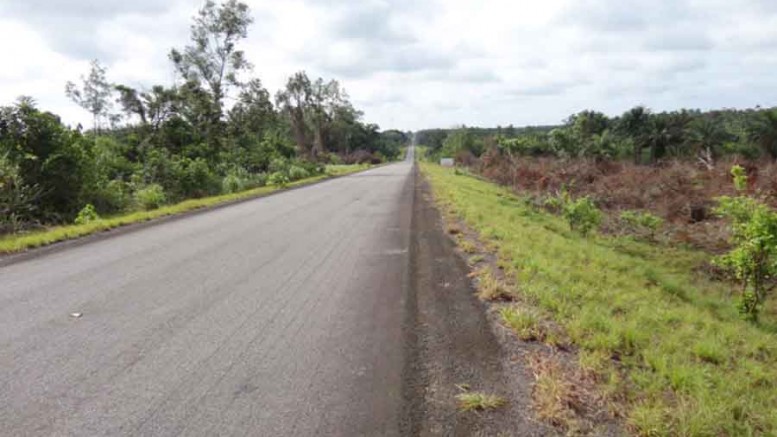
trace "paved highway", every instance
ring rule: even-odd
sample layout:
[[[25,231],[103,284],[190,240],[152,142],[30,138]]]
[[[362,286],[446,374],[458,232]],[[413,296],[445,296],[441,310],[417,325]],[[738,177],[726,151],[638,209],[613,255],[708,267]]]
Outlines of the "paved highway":
[[[404,323],[408,273],[408,252],[413,191],[412,149],[407,161],[154,226],[0,267],[0,436],[48,435],[259,435],[397,435],[405,433],[403,377],[406,353]]]

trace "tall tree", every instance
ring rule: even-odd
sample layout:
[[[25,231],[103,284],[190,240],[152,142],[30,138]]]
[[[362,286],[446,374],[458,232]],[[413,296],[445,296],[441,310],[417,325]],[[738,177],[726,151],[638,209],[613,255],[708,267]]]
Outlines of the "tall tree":
[[[92,114],[93,120],[93,128],[99,135],[100,131],[100,120],[108,116],[111,106],[110,98],[112,91],[112,87],[106,78],[106,73],[107,69],[103,66],[96,59],[90,62],[90,71],[88,76],[81,76],[81,87],[70,81],[66,82],[65,92],[67,96],[77,104]]]
[[[296,73],[288,79],[285,88],[278,92],[276,96],[276,102],[280,110],[288,117],[292,131],[298,150],[301,155],[310,155],[310,147],[308,131],[305,117],[312,100],[312,85],[310,80],[305,72],[301,71]]]
[[[181,52],[173,48],[169,56],[178,71],[186,82],[199,84],[209,91],[211,101],[205,117],[208,121],[208,137],[212,140],[216,138],[224,115],[224,99],[230,86],[240,85],[238,74],[242,71],[250,69],[251,65],[246,59],[243,51],[237,49],[238,42],[247,37],[247,28],[253,21],[246,4],[237,0],[228,0],[218,6],[213,0],[208,0],[195,18],[191,28],[191,45],[187,45]]]

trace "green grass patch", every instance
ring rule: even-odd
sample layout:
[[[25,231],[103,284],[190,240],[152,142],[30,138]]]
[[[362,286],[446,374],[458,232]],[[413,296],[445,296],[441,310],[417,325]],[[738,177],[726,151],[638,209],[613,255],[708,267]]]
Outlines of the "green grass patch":
[[[73,239],[100,232],[135,223],[143,222],[162,217],[174,215],[198,209],[206,208],[220,204],[269,194],[281,188],[274,186],[265,186],[241,192],[188,200],[175,204],[148,211],[139,211],[101,219],[78,225],[64,225],[33,232],[7,235],[0,238],[0,254],[9,254],[47,245],[57,242]],[[309,184],[332,177],[345,175],[368,169],[370,165],[343,165],[327,166],[325,174],[295,181],[288,184],[287,188]]]
[[[496,409],[506,404],[505,399],[496,395],[479,392],[468,392],[459,394],[456,397],[461,411],[482,411]]]
[[[629,430],[640,435],[776,435],[777,431],[777,338],[773,329],[774,319],[755,325],[742,320],[737,311],[730,285],[710,280],[697,271],[710,255],[686,249],[655,245],[627,238],[592,235],[585,237],[568,230],[561,218],[535,209],[505,188],[429,164],[422,164],[422,170],[431,182],[435,196],[441,207],[454,213],[481,235],[485,244],[493,245],[518,284],[515,292],[553,318],[566,332],[571,342],[579,348],[585,370],[599,374],[605,393],[619,393],[625,400]],[[532,325],[531,321],[510,316],[520,329]]]

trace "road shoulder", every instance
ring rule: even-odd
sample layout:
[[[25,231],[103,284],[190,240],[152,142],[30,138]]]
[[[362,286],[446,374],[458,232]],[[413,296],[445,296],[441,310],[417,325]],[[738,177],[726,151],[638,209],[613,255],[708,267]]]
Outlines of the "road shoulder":
[[[527,436],[556,434],[553,430],[533,419],[530,407],[532,378],[526,369],[514,362],[514,351],[507,353],[500,343],[488,319],[485,306],[476,298],[466,263],[456,252],[453,242],[445,233],[440,215],[434,205],[429,185],[420,176],[415,178],[415,201],[413,211],[411,254],[411,287],[416,305],[413,365],[414,372],[407,390],[415,394],[415,402],[410,404],[413,435],[516,435]],[[498,395],[507,400],[507,405],[494,410],[463,412],[458,410],[456,396],[466,391],[481,392]]]

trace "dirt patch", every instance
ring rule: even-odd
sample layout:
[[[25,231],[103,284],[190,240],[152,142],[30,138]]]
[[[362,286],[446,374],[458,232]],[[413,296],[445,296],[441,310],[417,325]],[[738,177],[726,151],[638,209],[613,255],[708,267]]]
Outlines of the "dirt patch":
[[[416,190],[413,214],[410,275],[416,303],[413,366],[412,379],[407,388],[407,395],[415,394],[416,401],[410,403],[413,435],[478,436],[535,436],[558,435],[556,430],[535,420],[530,408],[534,376],[518,357],[533,351],[537,346],[514,344],[507,351],[493,329],[493,323],[488,320],[486,305],[475,297],[476,291],[468,275],[469,269],[464,259],[457,255],[454,243],[447,235],[439,213],[434,206],[429,188],[419,176],[416,180]],[[460,411],[457,396],[463,391],[480,392],[499,396],[507,400],[504,406],[484,411]]]

